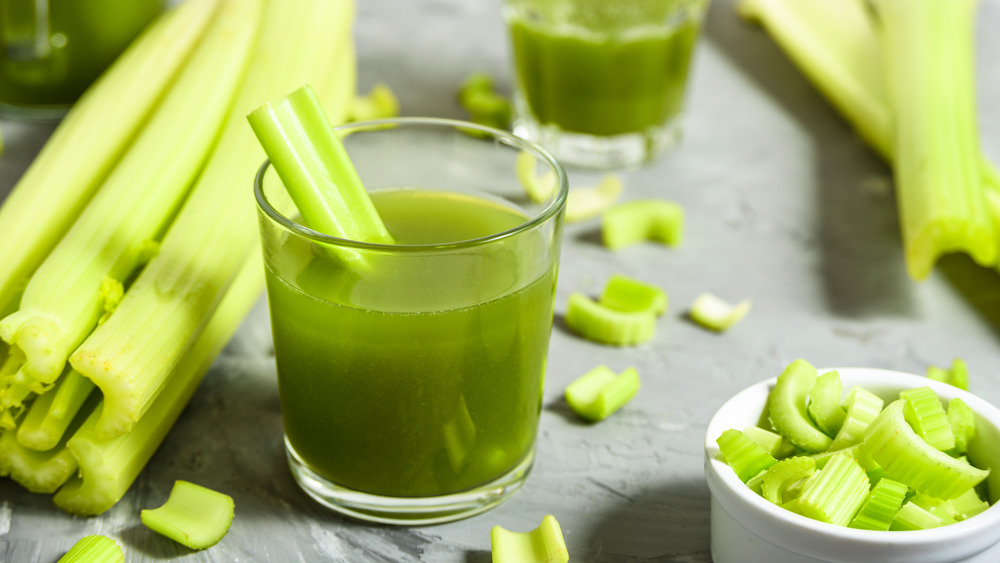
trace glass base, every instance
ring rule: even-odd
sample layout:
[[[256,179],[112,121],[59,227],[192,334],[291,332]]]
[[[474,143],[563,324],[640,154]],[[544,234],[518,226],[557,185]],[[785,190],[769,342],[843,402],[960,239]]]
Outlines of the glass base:
[[[597,136],[563,130],[557,126],[540,124],[530,117],[522,116],[514,120],[513,132],[520,137],[536,142],[550,151],[561,164],[600,170],[635,169],[655,159],[678,144],[681,137],[681,120],[679,116],[672,119],[662,126],[640,132],[609,136]]]
[[[413,526],[449,522],[473,516],[493,508],[509,498],[523,485],[533,465],[534,449],[510,471],[491,482],[471,490],[435,497],[388,497],[361,492],[336,485],[309,468],[285,439],[287,457],[293,478],[306,493],[323,505],[339,513],[362,521]]]

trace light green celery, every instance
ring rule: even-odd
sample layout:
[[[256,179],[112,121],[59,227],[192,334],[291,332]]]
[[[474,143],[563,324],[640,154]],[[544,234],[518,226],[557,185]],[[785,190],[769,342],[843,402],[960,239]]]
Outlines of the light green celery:
[[[961,399],[956,397],[949,401],[946,416],[948,423],[951,428],[954,441],[954,448],[948,453],[954,456],[961,455],[965,453],[969,441],[976,433],[975,415],[971,408]]]
[[[845,402],[846,408],[846,415],[844,422],[830,446],[830,450],[836,451],[862,442],[865,430],[868,426],[880,413],[884,403],[882,399],[859,385],[851,389]]]
[[[904,411],[904,418],[917,435],[933,447],[941,451],[951,451],[955,446],[955,439],[943,405],[935,392],[929,386],[901,391],[899,397],[906,400]]]
[[[261,18],[262,0],[226,0],[193,55],[169,90],[155,113],[65,237],[33,275],[24,292],[18,311],[0,321],[0,337],[22,349],[28,358],[24,368],[34,379],[49,385],[60,375],[70,354],[93,329],[102,313],[102,286],[105,279],[127,280],[141,263],[145,241],[162,237],[219,135],[221,125],[242,78]]]
[[[666,292],[661,288],[621,274],[613,274],[606,283],[603,291],[598,300],[600,304],[616,310],[629,312],[638,311],[650,311],[659,316],[666,312],[668,301]]]
[[[566,325],[576,333],[592,341],[615,346],[633,346],[649,341],[655,336],[656,324],[656,315],[650,311],[627,312],[614,310],[596,302],[582,293],[574,292],[569,295],[565,317]]]
[[[606,174],[597,185],[577,187],[569,191],[566,204],[565,216],[566,222],[580,222],[597,216],[612,206],[620,197],[624,189],[624,185],[619,177],[613,174]]]
[[[495,91],[492,78],[484,72],[479,71],[471,74],[465,79],[459,89],[457,97],[459,103],[469,114],[471,122],[499,129],[510,129],[512,112],[510,101]]]
[[[134,282],[110,319],[92,332],[70,358],[73,367],[100,386],[107,404],[96,433],[106,439],[126,432],[152,404],[173,369],[199,335],[246,258],[259,255],[259,236],[251,190],[252,176],[266,157],[245,119],[245,114],[269,96],[278,95],[309,79],[324,83],[322,92],[335,100],[328,110],[333,119],[344,120],[348,96],[353,93],[355,63],[350,34],[354,5],[352,1],[286,0],[266,3],[263,28],[252,58],[253,62],[216,146],[189,197],[160,244],[158,252]]]
[[[815,460],[807,456],[796,456],[779,461],[767,469],[762,479],[761,488],[761,494],[767,500],[778,505],[784,504],[800,496],[803,486],[808,478],[812,476],[817,469]]]
[[[493,563],[568,563],[569,555],[559,523],[552,515],[546,515],[537,528],[531,531],[522,533],[509,531],[497,525],[492,528],[490,534]]]
[[[906,485],[888,478],[882,478],[872,488],[858,512],[847,526],[851,528],[882,531],[888,531],[906,496],[907,490]]]
[[[967,492],[953,499],[947,501],[951,513],[958,522],[972,517],[984,511],[990,507],[989,503],[978,495],[975,489],[969,489]]]
[[[867,497],[870,490],[868,476],[855,459],[848,454],[839,454],[832,457],[815,479],[811,479],[803,488],[797,504],[801,514],[817,520],[841,526],[845,526],[849,524]]]
[[[928,365],[926,372],[926,376],[930,379],[944,383],[948,383],[950,379],[950,375],[949,370],[933,365]]]
[[[806,398],[818,377],[816,369],[804,359],[798,359],[789,364],[778,377],[775,386],[769,394],[769,419],[773,428],[787,440],[801,449],[813,453],[827,450],[833,440],[816,427],[807,413]]]
[[[543,203],[550,200],[558,187],[557,176],[553,170],[547,169],[541,176],[537,172],[537,158],[530,152],[523,150],[518,153],[515,165],[517,177],[529,198],[536,203]]]
[[[629,402],[638,392],[640,385],[639,373],[633,368],[629,368],[618,374],[602,364],[576,379],[565,388],[565,399],[575,413],[585,419],[596,422],[605,419]]]
[[[398,116],[400,112],[399,103],[395,95],[387,85],[377,82],[366,96],[354,96],[348,109],[348,119],[352,121],[360,121],[389,118]],[[338,123],[331,118],[332,123]]]
[[[67,512],[80,515],[96,515],[108,510],[122,497],[154,453],[188,402],[217,355],[229,340],[264,291],[263,268],[258,257],[249,257],[243,266],[200,336],[174,368],[168,384],[149,409],[130,432],[111,440],[99,440],[95,432],[100,412],[95,411],[66,444],[79,463],[79,476],[73,478],[55,493],[53,500],[57,506]]]
[[[692,303],[688,312],[690,318],[698,324],[713,331],[720,332],[727,330],[744,318],[751,308],[752,304],[751,300],[744,300],[734,305],[724,301],[711,293],[707,292],[698,295]]]
[[[70,550],[59,559],[56,563],[124,563],[126,557],[120,546],[111,538],[100,535],[89,535],[79,539]]]
[[[847,415],[846,411],[842,405],[842,384],[837,371],[830,371],[819,376],[807,396],[807,412],[820,430],[831,437],[835,437],[839,431]]]
[[[301,215],[306,226],[323,234],[351,240],[371,243],[392,244],[393,239],[379,216],[350,159],[313,89],[307,84],[276,101],[266,103],[249,114],[247,119]],[[370,266],[365,257],[356,252],[338,249],[337,253],[354,268],[364,269]]]
[[[721,455],[728,465],[733,468],[739,479],[745,483],[779,462],[763,448],[741,431],[734,429],[727,429],[716,440]]]
[[[197,550],[206,549],[218,543],[227,533],[234,517],[235,503],[229,495],[183,480],[176,480],[166,502],[158,508],[142,510],[140,514],[141,520],[146,527],[187,547]]]
[[[751,426],[743,429],[744,434],[755,442],[771,455],[779,460],[793,455],[797,451],[795,446],[776,433],[757,426]]]
[[[869,426],[865,433],[864,445],[874,459],[882,468],[886,476],[906,484],[917,492],[943,499],[949,499],[959,496],[985,479],[990,471],[977,468],[964,461],[953,458],[929,445],[914,432],[904,418],[905,399],[899,399],[889,404]]]
[[[60,377],[53,389],[40,395],[33,401],[17,431],[17,439],[20,444],[31,449],[42,451],[54,448],[62,439],[73,420],[95,388],[94,384],[74,370],[68,369],[66,373]]]
[[[3,267],[0,271],[0,311],[9,308],[26,285],[30,276],[69,229],[154,108],[160,103],[163,91],[172,83],[202,37],[219,6],[219,0],[192,0],[182,3],[154,21],[122,54],[70,109],[0,208],[0,248],[4,248]]]
[[[949,382],[952,385],[966,391],[969,389],[969,378],[968,371],[965,361],[959,358],[954,358],[949,374],[950,375]]]
[[[602,214],[602,241],[605,247],[616,250],[647,241],[657,242],[670,246],[678,246],[683,243],[684,225],[684,209],[674,202],[660,200],[644,199],[615,204]]]
[[[946,525],[942,519],[916,504],[912,502],[906,502],[900,508],[890,526],[890,530],[895,531],[910,531],[930,529]]]

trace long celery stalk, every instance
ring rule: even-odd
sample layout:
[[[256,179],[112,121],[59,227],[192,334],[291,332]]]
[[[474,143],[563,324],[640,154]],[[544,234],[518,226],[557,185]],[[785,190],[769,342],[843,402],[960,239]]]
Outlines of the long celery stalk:
[[[191,60],[165,95],[162,103],[72,228],[34,274],[24,292],[19,310],[0,321],[0,338],[19,347],[28,357],[22,370],[40,383],[51,384],[61,373],[70,354],[93,329],[104,310],[102,291],[108,279],[125,282],[145,258],[148,242],[160,238],[179,207],[218,136],[245,70],[261,18],[263,0],[226,0]]]
[[[168,231],[156,255],[134,282],[108,321],[96,328],[71,357],[72,365],[101,388],[106,402],[95,435],[108,439],[126,432],[140,419],[168,382],[168,376],[201,331],[247,256],[259,254],[257,226],[252,195],[252,178],[265,156],[243,116],[266,99],[282,94],[309,80],[330,82],[328,89],[335,92],[354,87],[354,52],[342,50],[349,42],[354,5],[352,0],[285,0],[269,2],[252,66],[223,131],[223,135],[185,205]],[[330,110],[342,120],[348,97],[341,92],[339,105]]]
[[[259,257],[251,256],[245,262],[199,338],[174,368],[169,384],[130,432],[111,440],[100,440],[96,433],[99,415],[96,410],[66,444],[79,464],[79,474],[57,491],[53,499],[57,506],[70,513],[82,515],[95,515],[106,511],[123,496],[159,446],[195,391],[216,357],[235,332],[251,308],[261,297],[264,285],[263,270]]]
[[[0,208],[0,248],[5,249],[0,275],[0,312],[14,304],[30,276],[68,230],[107,174],[161,99],[163,92],[186,62],[218,8],[220,0],[187,0],[157,19],[85,93],[68,113]]]

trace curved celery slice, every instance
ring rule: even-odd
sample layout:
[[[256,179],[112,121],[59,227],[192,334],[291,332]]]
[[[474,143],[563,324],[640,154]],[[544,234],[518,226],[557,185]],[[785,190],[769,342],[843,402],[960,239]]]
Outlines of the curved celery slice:
[[[696,297],[689,310],[690,318],[702,326],[717,332],[725,331],[744,318],[751,308],[752,302],[746,299],[736,305],[732,305],[724,301],[713,294],[705,292]]]
[[[895,531],[909,531],[930,529],[942,526],[946,523],[943,519],[933,514],[929,511],[913,502],[905,502],[900,508],[890,526],[890,530]]]
[[[888,531],[906,496],[908,489],[906,485],[888,478],[882,478],[872,488],[860,509],[848,525],[849,528],[884,531]]]
[[[616,310],[629,312],[638,311],[650,311],[659,317],[667,310],[668,299],[665,291],[659,287],[619,274],[614,274],[608,280],[598,302],[603,305]]]
[[[830,437],[835,437],[843,424],[847,414],[841,403],[842,399],[842,385],[838,372],[830,371],[819,376],[807,396],[807,412],[819,428]]]
[[[929,445],[914,432],[904,418],[905,399],[899,399],[889,404],[869,426],[865,433],[863,443],[874,459],[882,468],[886,476],[903,483],[919,492],[943,499],[949,499],[959,496],[985,479],[990,471],[977,468],[964,461],[953,458]]]
[[[629,312],[617,311],[600,304],[580,293],[574,292],[569,295],[565,320],[568,327],[585,338],[602,343],[617,346],[631,346],[640,344],[651,340],[655,334],[656,324],[656,316],[650,311]]]
[[[821,452],[828,449],[833,440],[816,427],[807,413],[806,398],[817,378],[816,369],[804,359],[798,359],[788,365],[778,377],[776,383],[769,396],[769,419],[775,430],[796,446],[808,452]]]
[[[954,447],[949,453],[954,456],[964,454],[966,450],[969,440],[974,436],[976,431],[975,422],[975,416],[971,408],[961,399],[957,397],[949,401],[946,417],[954,438]]]
[[[982,512],[990,506],[988,502],[980,497],[975,489],[969,489],[967,492],[953,499],[947,501],[951,512],[957,521],[962,521]]]
[[[399,102],[392,90],[386,84],[378,83],[373,86],[368,94],[364,96],[355,96],[351,101],[348,113],[350,121],[361,121],[394,117],[399,115],[400,111]]]
[[[596,217],[613,205],[618,199],[624,190],[624,186],[620,178],[613,174],[606,174],[597,185],[573,188],[568,195],[566,205],[565,218],[567,222],[577,222]]]
[[[196,484],[181,480],[176,480],[167,501],[159,508],[142,510],[140,514],[142,522],[150,529],[192,549],[201,550],[217,544],[227,533],[234,517],[235,503],[230,496]]]
[[[654,199],[642,199],[617,204],[607,209],[602,215],[602,239],[605,246],[613,251],[646,241],[654,241],[670,246],[678,246],[683,242],[684,228],[684,212],[681,206],[673,202]]]
[[[543,203],[552,198],[558,187],[556,173],[550,169],[541,175],[537,175],[537,159],[531,152],[521,151],[516,158],[515,167],[517,177],[529,198],[536,203]]]
[[[906,421],[915,432],[929,444],[940,451],[951,451],[955,446],[955,439],[944,408],[935,392],[928,387],[900,391],[900,398],[905,399],[904,417]]]
[[[727,429],[716,440],[720,453],[727,463],[744,483],[765,471],[777,463],[776,459],[741,431],[734,429]]]
[[[744,434],[755,442],[771,455],[779,460],[793,455],[797,451],[794,445],[784,439],[781,435],[757,426],[751,426],[743,429]]]
[[[831,444],[829,449],[834,451],[860,443],[863,439],[865,429],[879,414],[884,403],[881,398],[861,387],[853,387],[846,400],[847,412],[843,425]]]
[[[492,563],[566,563],[570,560],[561,529],[556,519],[551,515],[546,515],[536,529],[531,531],[522,533],[509,531],[499,526],[494,526],[491,531]]]
[[[807,456],[799,456],[781,460],[767,469],[763,476],[761,487],[761,494],[767,500],[775,504],[781,505],[795,499],[801,494],[804,483],[817,469],[815,460]]]
[[[816,478],[810,479],[804,486],[797,504],[800,513],[813,519],[846,527],[869,494],[869,480],[865,471],[851,455],[841,453],[832,457]]]
[[[460,104],[469,114],[471,122],[500,129],[506,129],[510,127],[512,112],[510,102],[504,97],[495,92],[492,78],[484,72],[474,72],[465,79],[459,89],[457,97]]]
[[[88,535],[78,540],[70,550],[59,559],[57,563],[122,563],[126,560],[124,553],[119,545],[111,538],[101,535]]]
[[[583,418],[592,421],[599,421],[606,418],[629,402],[638,391],[640,384],[638,373],[634,368],[629,368],[617,375],[607,366],[601,365],[581,376],[568,385],[565,390],[565,397],[572,410]]]

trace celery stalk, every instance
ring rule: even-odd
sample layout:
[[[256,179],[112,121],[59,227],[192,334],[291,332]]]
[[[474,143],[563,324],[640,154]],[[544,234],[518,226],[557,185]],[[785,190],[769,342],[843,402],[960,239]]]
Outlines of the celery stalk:
[[[829,448],[833,440],[821,431],[813,422],[807,411],[806,399],[818,377],[815,367],[803,359],[798,359],[788,365],[778,377],[769,399],[769,420],[774,429],[791,443],[808,452],[821,452]]]
[[[80,539],[57,563],[123,563],[125,559],[124,553],[119,545],[111,538],[100,535],[89,535]]]
[[[106,405],[97,433],[109,439],[128,430],[150,406],[167,381],[167,376],[199,334],[247,256],[259,255],[257,224],[251,191],[252,176],[265,157],[244,116],[264,99],[278,95],[306,80],[324,81],[323,92],[336,97],[328,110],[334,119],[344,120],[354,81],[354,61],[350,34],[354,1],[286,0],[267,4],[261,36],[253,56],[253,63],[222,132],[222,136],[190,195],[161,244],[157,254],[139,275],[110,319],[95,330],[70,358],[72,365],[102,388]],[[286,40],[294,33],[296,41]]]
[[[246,261],[199,338],[175,367],[167,386],[150,408],[130,432],[111,440],[100,440],[96,434],[99,409],[92,414],[66,444],[79,463],[79,476],[73,478],[57,491],[53,498],[56,505],[66,512],[81,515],[96,515],[108,510],[123,496],[154,453],[186,405],[219,352],[226,344],[263,291],[263,269],[257,256]]]
[[[607,366],[601,365],[576,379],[565,388],[565,397],[572,410],[584,419],[594,422],[605,419],[625,405],[633,398],[640,388],[640,381],[638,373],[634,368],[629,368],[617,375]]]
[[[24,368],[33,378],[48,385],[60,375],[70,354],[94,328],[103,311],[102,290],[106,276],[121,281],[129,278],[145,256],[145,241],[160,238],[183,200],[216,139],[245,69],[261,18],[262,1],[226,0],[191,59],[166,94],[161,105],[68,233],[31,278],[23,294],[19,310],[0,321],[0,337],[22,349],[28,358]]]
[[[811,479],[804,487],[798,501],[799,513],[814,519],[842,526],[848,525],[863,504],[869,493],[869,483],[867,475],[854,458],[847,454],[841,453],[832,457],[815,479]]]
[[[565,563],[569,561],[569,556],[560,526],[555,518],[551,515],[547,515],[543,519],[539,527],[532,531],[520,533],[509,531],[499,526],[494,526],[491,531],[492,562],[497,563]]]
[[[72,107],[0,208],[0,247],[4,248],[4,262],[0,274],[0,312],[15,302],[31,275],[68,230],[154,108],[160,103],[163,91],[171,84],[199,41],[219,6],[219,0],[189,0],[172,9],[152,23],[84,94]]]
[[[566,325],[576,333],[592,341],[615,346],[633,346],[647,342],[654,337],[656,328],[656,315],[652,310],[640,311],[619,311],[601,304],[579,292],[574,292],[569,295],[565,317]]]
[[[53,389],[39,396],[33,401],[17,431],[17,440],[23,446],[42,451],[54,448],[63,437],[75,417],[95,388],[92,382],[71,368],[67,373],[61,376]]]

